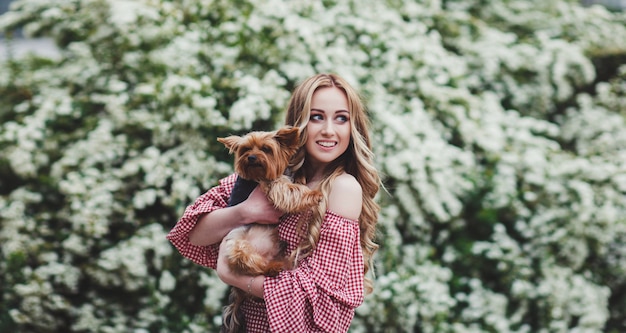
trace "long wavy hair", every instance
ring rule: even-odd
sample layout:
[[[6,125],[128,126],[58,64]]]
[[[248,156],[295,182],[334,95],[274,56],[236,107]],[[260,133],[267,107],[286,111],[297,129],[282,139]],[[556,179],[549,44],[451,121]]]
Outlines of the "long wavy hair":
[[[306,184],[307,170],[306,152],[304,148],[307,138],[305,129],[310,118],[312,97],[315,91],[324,87],[335,87],[341,89],[347,97],[350,117],[351,135],[351,141],[346,151],[338,158],[327,166],[324,172],[324,177],[318,187],[327,199],[332,182],[338,176],[345,172],[354,176],[361,186],[363,193],[362,209],[359,217],[360,235],[360,244],[364,258],[365,292],[370,293],[373,289],[373,284],[371,279],[366,276],[373,264],[373,256],[379,246],[374,242],[376,233],[376,226],[378,218],[379,206],[374,199],[379,189],[381,182],[378,172],[374,166],[369,133],[369,120],[360,95],[341,77],[335,74],[318,74],[306,79],[297,86],[292,95],[287,110],[285,124],[299,127],[301,131],[301,148],[291,161],[290,168],[295,182]],[[303,232],[301,241],[291,255],[294,266],[303,258],[309,255],[315,248],[319,239],[321,226],[327,209],[328,202],[324,199],[313,213],[300,220],[299,232]]]

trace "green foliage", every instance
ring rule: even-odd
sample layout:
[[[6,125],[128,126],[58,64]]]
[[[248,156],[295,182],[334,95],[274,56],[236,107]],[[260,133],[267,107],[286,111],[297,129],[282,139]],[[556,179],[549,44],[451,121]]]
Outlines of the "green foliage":
[[[358,308],[351,332],[620,332],[626,330],[626,153],[626,16],[597,7],[586,8],[571,0],[426,1],[188,1],[16,0],[11,11],[0,17],[0,30],[8,33],[20,27],[27,35],[53,38],[60,52],[57,58],[31,56],[3,59],[0,68],[0,295],[0,332],[200,332],[217,330],[227,288],[213,273],[182,258],[164,238],[189,202],[233,170],[231,159],[216,137],[258,129],[272,129],[280,125],[290,93],[298,81],[318,71],[341,73],[364,93],[372,119],[374,148],[387,191],[380,194],[380,232],[374,293]]]

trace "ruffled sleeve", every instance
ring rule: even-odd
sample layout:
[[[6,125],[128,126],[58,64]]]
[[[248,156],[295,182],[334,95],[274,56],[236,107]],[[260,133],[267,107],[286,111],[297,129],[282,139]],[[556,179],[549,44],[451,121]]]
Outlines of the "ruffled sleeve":
[[[201,216],[218,209],[226,207],[237,177],[235,173],[221,180],[218,186],[214,187],[196,199],[194,203],[186,207],[185,211],[183,215],[166,237],[177,249],[183,256],[200,265],[206,266],[215,269],[217,263],[219,244],[204,246],[197,246],[190,243],[189,238],[189,233],[195,226]]]
[[[354,315],[354,309],[363,302],[363,275],[364,269],[359,237],[359,226],[357,221],[349,220],[327,210],[321,229],[317,248],[293,270],[280,272],[279,276],[266,278],[264,283],[265,299],[268,319],[272,332],[346,332]]]

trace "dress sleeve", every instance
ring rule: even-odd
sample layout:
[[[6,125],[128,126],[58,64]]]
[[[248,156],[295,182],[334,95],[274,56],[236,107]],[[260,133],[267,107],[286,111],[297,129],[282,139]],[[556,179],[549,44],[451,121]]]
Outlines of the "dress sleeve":
[[[196,199],[193,204],[186,207],[183,215],[166,237],[177,249],[183,256],[200,265],[206,266],[215,269],[218,257],[219,243],[207,246],[197,246],[190,243],[189,238],[189,234],[196,224],[200,217],[215,210],[226,207],[236,179],[236,173],[221,180],[219,184],[208,191]]]
[[[349,220],[328,210],[320,232],[320,236],[316,249],[293,270],[281,272],[277,277],[266,277],[264,285],[264,295],[269,323],[272,332],[347,332],[354,314],[354,309],[363,302],[363,294],[364,266],[359,237],[359,226],[357,221]]]

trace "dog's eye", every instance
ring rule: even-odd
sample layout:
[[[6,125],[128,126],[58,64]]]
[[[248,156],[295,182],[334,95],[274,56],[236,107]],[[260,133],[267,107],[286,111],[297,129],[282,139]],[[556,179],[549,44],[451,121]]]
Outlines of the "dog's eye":
[[[247,152],[251,149],[248,147],[241,147],[239,151],[240,154],[242,154]]]
[[[260,149],[265,153],[271,153],[272,151],[272,149],[268,146],[264,146]]]

